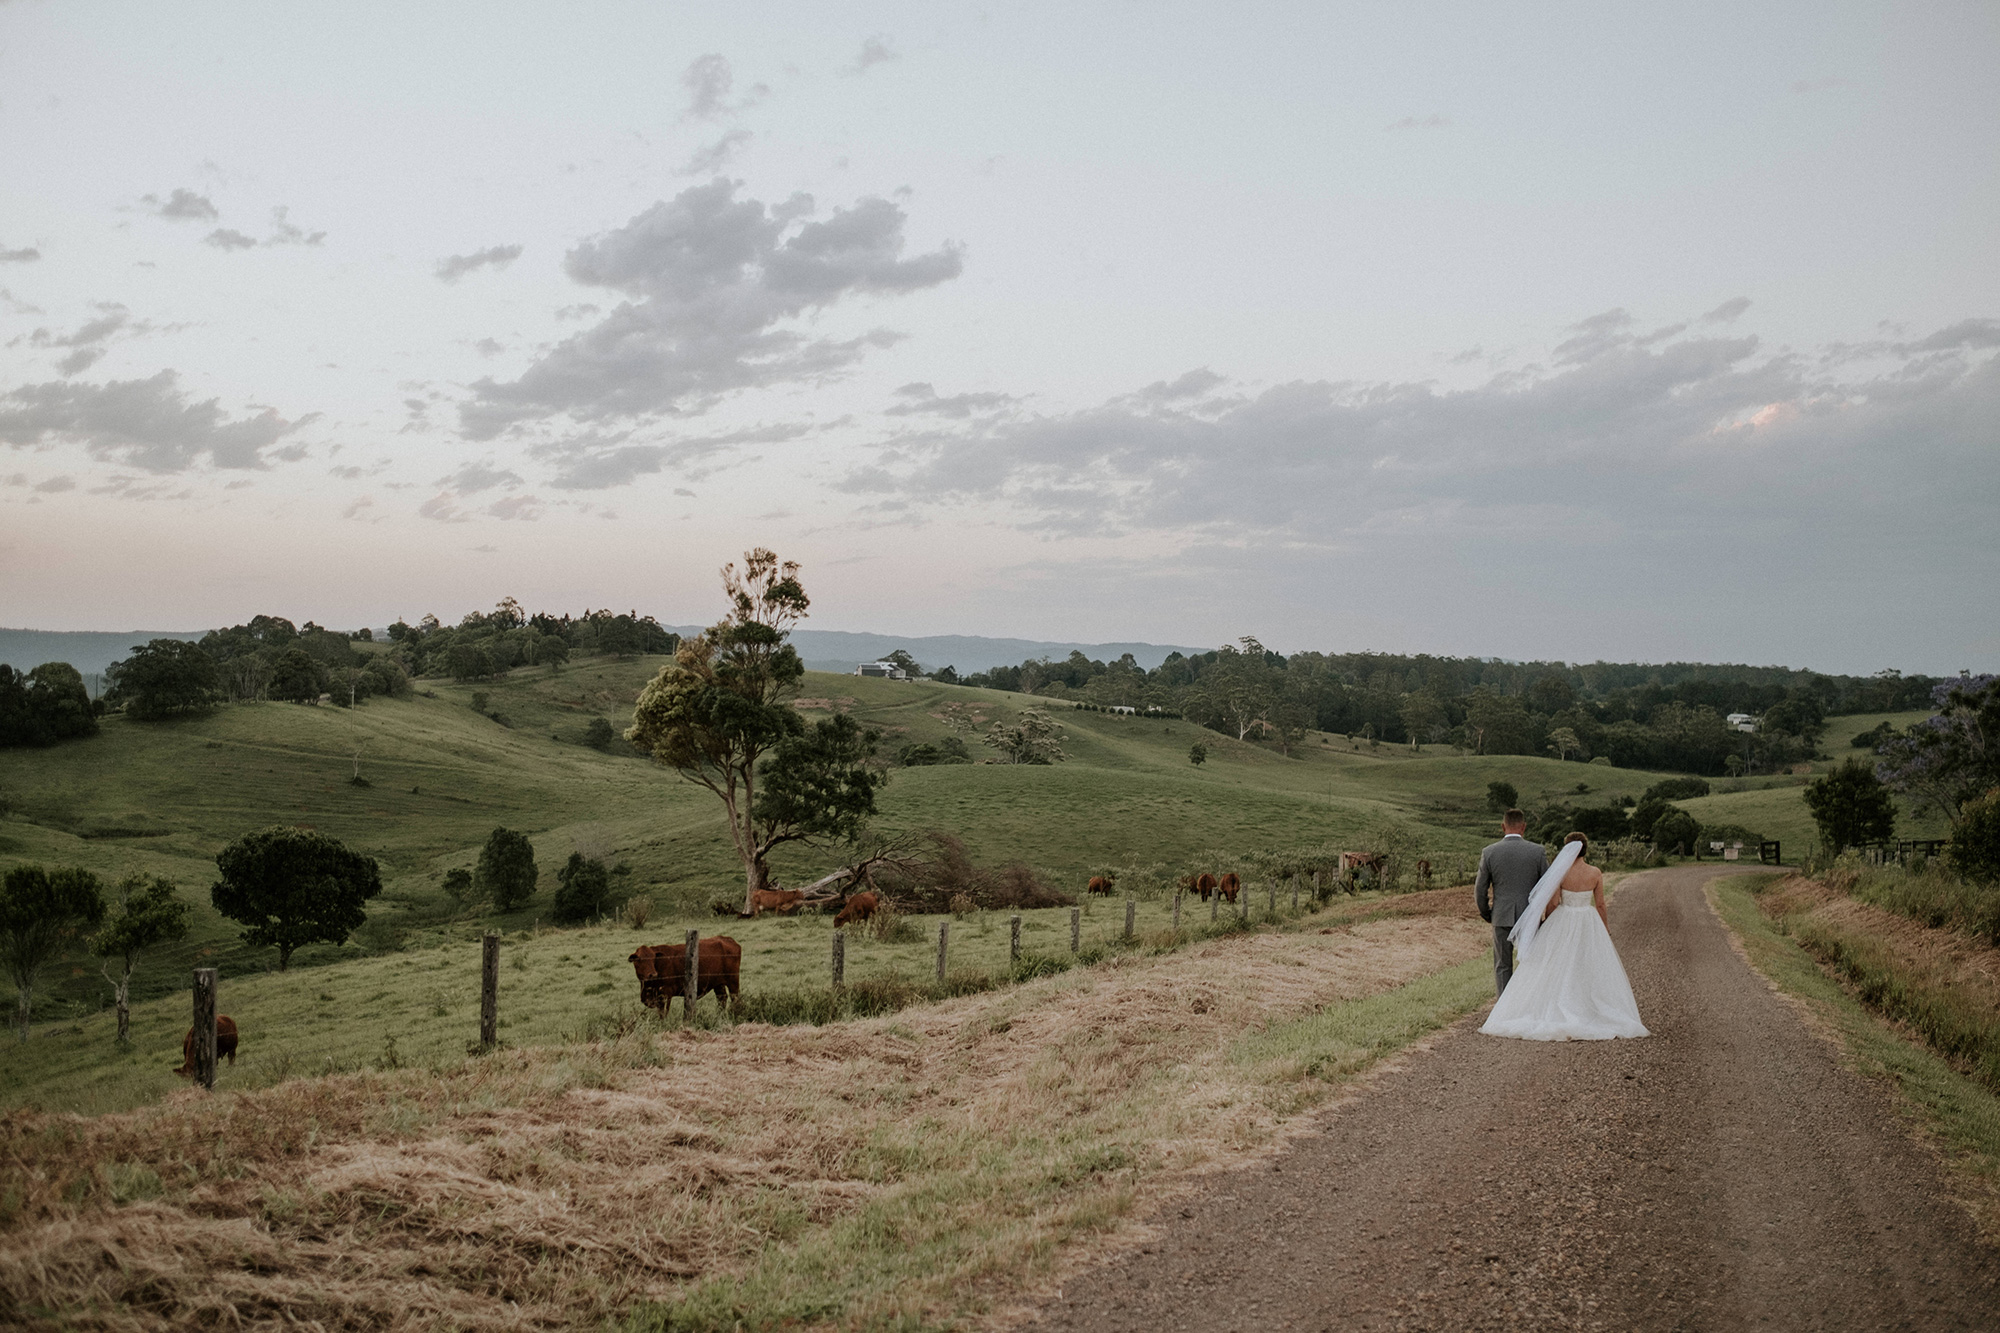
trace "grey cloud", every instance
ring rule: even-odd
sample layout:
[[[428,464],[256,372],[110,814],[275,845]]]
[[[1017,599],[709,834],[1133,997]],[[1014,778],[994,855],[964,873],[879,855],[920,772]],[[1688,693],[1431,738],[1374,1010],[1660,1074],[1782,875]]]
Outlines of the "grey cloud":
[[[489,337],[480,339],[473,344],[474,350],[478,351],[483,357],[489,357],[500,354],[506,350],[504,345],[495,339]]]
[[[970,393],[941,398],[929,383],[906,384],[894,392],[906,401],[885,409],[885,415],[894,416],[926,415],[947,418],[965,419],[977,412],[994,411],[1011,405],[1019,400],[1013,396],[999,393]]]
[[[680,167],[677,174],[688,176],[710,175],[723,170],[742,148],[754,137],[749,130],[735,129],[724,134],[714,143],[698,150]]]
[[[153,214],[166,219],[186,221],[218,221],[220,214],[209,198],[183,187],[174,189],[164,202],[150,193],[142,198]]]
[[[689,96],[685,116],[699,119],[711,118],[729,109],[726,104],[733,82],[733,74],[728,60],[719,53],[709,53],[696,58],[682,74],[681,81]]]
[[[1445,393],[1428,384],[1296,382],[1228,401],[1218,413],[1142,402],[1136,394],[1088,410],[895,436],[840,484],[850,493],[939,505],[996,505],[1022,527],[1059,531],[1112,524],[1165,533],[1282,541],[1331,540],[1369,515],[1374,531],[1533,537],[1549,512],[1693,538],[1721,522],[1761,524],[1794,508],[1818,514],[1830,496],[1865,496],[1939,538],[1985,529],[2000,498],[2000,463],[1990,446],[2000,414],[2000,359],[1915,361],[1892,373],[1850,384],[1811,377],[1798,357],[1763,354],[1755,338],[1690,338],[1650,348],[1628,331],[1624,312],[1608,312],[1573,330],[1591,345],[1553,370],[1497,377],[1479,388]]]
[[[237,250],[257,247],[257,243],[254,239],[236,230],[225,228],[218,228],[204,237],[204,243],[225,250]]]
[[[869,36],[865,41],[847,72],[858,75],[877,65],[897,61],[901,57],[889,44],[888,40],[881,36]]]
[[[1982,349],[2000,346],[2000,319],[1968,319],[1952,325],[1914,343],[1900,345],[1901,349],[1916,352],[1933,352],[1960,349]]]
[[[265,451],[313,418],[287,421],[270,408],[240,419],[228,419],[214,399],[193,403],[179,387],[175,371],[164,370],[148,379],[109,382],[101,385],[52,382],[22,386],[0,396],[0,442],[19,448],[65,443],[82,445],[93,457],[158,473],[184,472],[205,459],[220,469],[266,467]]]
[[[905,259],[904,211],[884,199],[867,197],[816,222],[811,196],[797,195],[775,206],[736,197],[736,184],[719,179],[652,206],[622,227],[578,245],[567,254],[564,270],[578,283],[620,291],[628,298],[597,323],[560,342],[511,383],[482,378],[460,410],[461,430],[471,439],[489,439],[512,427],[564,417],[590,425],[699,412],[728,392],[835,374],[897,336],[878,331],[842,341],[816,339],[783,326],[788,320],[852,297],[906,294],[957,277],[963,262],[955,245]]]
[[[595,304],[587,303],[578,303],[558,308],[553,315],[559,320],[581,319],[601,313],[601,308]]]
[[[456,472],[438,480],[436,484],[459,496],[467,496],[500,486],[518,486],[524,479],[510,470],[496,468],[485,462],[472,462],[464,465]]]
[[[17,263],[38,261],[41,257],[41,253],[38,248],[30,247],[11,249],[0,247],[0,263]]]
[[[522,254],[524,247],[519,244],[494,246],[467,254],[450,256],[439,261],[434,268],[437,279],[450,284],[467,274],[484,267],[491,267],[503,270]]]
[[[668,469],[695,470],[744,445],[787,442],[805,435],[811,427],[801,423],[781,423],[713,435],[652,443],[627,443],[621,438],[588,437],[535,448],[534,454],[557,465],[550,485],[559,490],[598,490],[629,484],[640,476],[656,474]]]
[[[1748,297],[1738,296],[1727,301],[1701,316],[1702,323],[1729,323],[1737,319],[1751,307],[1752,302]]]
[[[288,207],[280,206],[272,209],[272,234],[265,242],[266,246],[294,245],[317,246],[321,245],[327,233],[323,231],[308,233],[288,220]]]
[[[1203,397],[1226,382],[1226,378],[1206,368],[1198,368],[1184,373],[1173,381],[1158,381],[1138,391],[1135,396],[1147,401],[1164,403]]]
[[[131,322],[126,306],[108,302],[97,307],[101,313],[68,334],[56,334],[45,328],[37,328],[27,339],[35,347],[73,349],[56,363],[59,372],[65,376],[73,376],[88,368],[105,354],[104,344],[121,332],[143,333],[151,330],[151,324]]]
[[[539,498],[531,495],[520,495],[506,497],[487,506],[484,512],[490,516],[504,520],[532,521],[539,518],[543,503]]]
[[[60,475],[40,482],[33,487],[36,492],[45,493],[60,493],[75,489],[77,484],[74,479],[66,475]]]

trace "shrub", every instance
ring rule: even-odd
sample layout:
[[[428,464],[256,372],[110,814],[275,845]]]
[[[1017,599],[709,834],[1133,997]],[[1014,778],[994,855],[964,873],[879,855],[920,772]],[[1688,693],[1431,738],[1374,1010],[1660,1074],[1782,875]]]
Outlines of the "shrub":
[[[1519,794],[1514,785],[1504,781],[1488,782],[1486,803],[1490,811],[1497,814],[1519,805]]]
[[[580,852],[573,852],[557,875],[559,887],[554,897],[552,913],[558,924],[575,924],[595,919],[603,914],[610,888],[609,873],[602,860],[585,856]]]
[[[1652,843],[1661,853],[1691,855],[1701,834],[1701,826],[1689,813],[1679,808],[1669,806],[1652,825]]]
[[[1961,820],[1954,828],[1947,855],[1951,866],[1966,878],[2000,886],[2000,788],[1995,788],[1965,807]]]
[[[583,735],[583,744],[601,751],[609,751],[617,739],[617,734],[611,723],[601,716],[592,718]]]
[[[472,905],[476,900],[473,874],[470,870],[460,867],[448,871],[444,877],[442,885],[443,890],[458,908],[462,910]]]
[[[1837,850],[1868,842],[1891,840],[1894,836],[1896,810],[1888,787],[1876,775],[1873,767],[1861,759],[1849,759],[1839,769],[1807,785],[1803,797],[1816,822],[1823,842]]]
[[[1640,799],[1642,803],[1653,800],[1671,801],[1701,797],[1711,794],[1711,786],[1707,780],[1699,777],[1688,776],[1665,779],[1647,788]]]
[[[538,877],[533,847],[526,835],[503,828],[495,829],[482,849],[474,875],[475,887],[482,896],[490,898],[498,911],[512,911],[526,903],[533,895]]]
[[[649,896],[634,896],[627,899],[621,910],[621,917],[628,927],[635,930],[643,929],[649,921],[654,906]]]

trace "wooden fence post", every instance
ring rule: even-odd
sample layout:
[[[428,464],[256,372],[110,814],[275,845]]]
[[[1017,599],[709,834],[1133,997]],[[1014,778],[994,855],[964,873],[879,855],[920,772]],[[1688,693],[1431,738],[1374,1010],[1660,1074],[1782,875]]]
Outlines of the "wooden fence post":
[[[936,975],[938,983],[943,983],[946,977],[947,963],[949,920],[940,922],[938,937],[936,967]]]
[[[1291,877],[1292,899],[1291,909],[1294,916],[1298,914],[1300,906],[1301,876],[1295,872]]]
[[[1267,916],[1275,918],[1276,912],[1276,886],[1275,875],[1267,876]]]
[[[1021,955],[1021,944],[1022,916],[1014,913],[1010,918],[1010,963],[1018,963]]]
[[[1314,904],[1316,908],[1322,901],[1321,890],[1321,879],[1322,871],[1316,868],[1313,873],[1312,883]]]
[[[1218,890],[1211,895],[1211,923],[1215,922],[1218,918],[1219,912],[1219,904],[1222,899],[1220,891]]]
[[[1134,932],[1136,908],[1136,899],[1128,896],[1125,905],[1124,939],[1129,943],[1134,937]]]
[[[1180,927],[1183,893],[1183,889],[1176,887],[1173,904],[1172,928],[1177,933]]]
[[[213,968],[195,968],[193,972],[193,1013],[194,1047],[193,1080],[206,1089],[212,1090],[216,1079],[217,1005],[217,971]]]
[[[686,953],[684,969],[684,1021],[691,1019],[699,992],[699,931],[691,929],[686,934]]]
[[[1247,923],[1248,917],[1248,891],[1239,889],[1238,908],[1239,921]]]
[[[831,957],[831,985],[837,989],[844,985],[845,937],[845,931],[836,929],[832,934]]]
[[[482,1050],[492,1050],[497,1044],[497,995],[499,972],[500,935],[495,931],[484,932],[482,940],[480,1024],[480,1045]]]
[[[1080,917],[1081,909],[1077,907],[1072,907],[1070,917],[1070,948],[1073,955],[1078,954],[1080,947]]]

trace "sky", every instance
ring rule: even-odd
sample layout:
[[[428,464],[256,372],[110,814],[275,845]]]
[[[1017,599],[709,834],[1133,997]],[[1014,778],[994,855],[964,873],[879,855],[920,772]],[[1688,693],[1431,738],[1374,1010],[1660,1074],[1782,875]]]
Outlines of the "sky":
[[[472,612],[510,595],[533,609],[633,608],[679,624],[720,616],[719,566],[758,545],[801,563],[817,629],[1220,644],[1248,634],[1275,648],[1600,660],[1703,660],[1943,673],[2000,667],[2000,18],[1992,4],[819,5],[207,4],[0,0],[0,624],[48,629],[205,628],[268,613],[340,627]]]

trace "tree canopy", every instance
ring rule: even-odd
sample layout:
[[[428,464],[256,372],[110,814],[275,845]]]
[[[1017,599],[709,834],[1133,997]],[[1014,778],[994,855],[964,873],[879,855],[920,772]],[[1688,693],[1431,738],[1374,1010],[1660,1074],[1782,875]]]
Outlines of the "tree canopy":
[[[11,867],[0,881],[0,959],[17,988],[17,1028],[20,1039],[27,1039],[31,1020],[34,983],[40,971],[74,940],[104,919],[105,907],[99,880],[87,870],[70,867],[47,868],[33,863]]]
[[[121,1044],[129,1040],[129,987],[141,953],[160,944],[185,938],[192,906],[178,896],[174,883],[157,875],[130,874],[120,883],[118,908],[92,942],[93,952],[102,957],[121,960],[121,974],[113,979],[118,1025],[117,1039]]]
[[[533,845],[524,833],[500,827],[493,830],[483,847],[473,875],[473,884],[478,895],[490,899],[496,909],[503,912],[515,910],[533,897],[539,874]]]
[[[1896,811],[1890,790],[1865,761],[1851,758],[1834,771],[1809,783],[1804,792],[1804,801],[1813,816],[1823,842],[1836,853],[1862,843],[1886,841],[1894,837]]]
[[[66,662],[45,663],[24,674],[0,663],[0,748],[53,745],[63,740],[93,735],[99,730],[96,715],[81,675]]]
[[[221,876],[211,889],[211,899],[218,912],[246,927],[240,938],[254,947],[277,947],[282,972],[296,949],[314,943],[342,944],[366,919],[364,903],[382,892],[377,861],[353,851],[338,841],[313,830],[276,826],[246,835],[227,846],[215,857]]]
[[[144,721],[210,710],[221,696],[221,680],[215,661],[198,644],[174,639],[156,639],[133,649],[129,658],[111,665],[106,673],[111,683],[105,699],[114,706],[122,705],[127,716]]]

